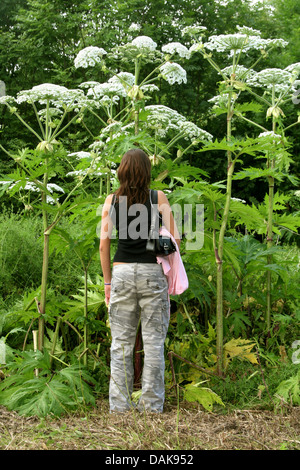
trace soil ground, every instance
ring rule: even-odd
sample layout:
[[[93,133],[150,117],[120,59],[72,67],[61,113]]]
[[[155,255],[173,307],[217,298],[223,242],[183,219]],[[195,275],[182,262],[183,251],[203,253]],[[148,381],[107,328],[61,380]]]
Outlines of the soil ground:
[[[49,418],[42,419],[23,417],[0,406],[0,450],[169,450],[300,450],[300,407],[293,407],[283,413],[258,410],[236,410],[226,414],[204,412],[200,407],[182,404],[179,409],[175,406],[167,405],[163,414],[129,412],[125,414],[109,414],[107,401],[101,399],[95,408],[83,414],[74,414],[55,419]]]

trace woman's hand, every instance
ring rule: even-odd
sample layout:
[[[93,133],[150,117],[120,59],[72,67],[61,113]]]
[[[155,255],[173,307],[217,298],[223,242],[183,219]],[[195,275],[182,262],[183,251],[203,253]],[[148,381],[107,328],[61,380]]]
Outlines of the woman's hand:
[[[109,305],[110,299],[111,289],[111,285],[105,285],[105,301],[107,306]]]

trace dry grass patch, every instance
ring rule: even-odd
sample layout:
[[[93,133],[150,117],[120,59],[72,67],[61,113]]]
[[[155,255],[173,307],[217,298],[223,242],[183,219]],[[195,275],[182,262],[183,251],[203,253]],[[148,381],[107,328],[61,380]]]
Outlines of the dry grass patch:
[[[99,401],[97,407],[83,415],[71,415],[57,419],[24,418],[0,406],[0,449],[5,450],[149,450],[257,450],[300,449],[300,407],[294,407],[283,414],[267,411],[237,410],[227,414],[209,413],[196,406],[181,404],[180,409],[167,405],[166,413],[160,414],[130,412],[125,414],[109,414],[107,401]]]

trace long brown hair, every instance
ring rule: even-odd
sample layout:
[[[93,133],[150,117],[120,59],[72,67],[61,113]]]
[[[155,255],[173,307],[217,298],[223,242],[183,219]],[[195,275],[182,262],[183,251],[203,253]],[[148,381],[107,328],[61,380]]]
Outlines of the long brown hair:
[[[149,196],[149,189],[151,177],[151,163],[149,158],[143,150],[139,149],[131,149],[124,154],[117,172],[117,174],[120,184],[120,188],[115,192],[117,200],[121,196],[127,196],[127,203],[128,207],[134,203],[139,203],[144,204]]]

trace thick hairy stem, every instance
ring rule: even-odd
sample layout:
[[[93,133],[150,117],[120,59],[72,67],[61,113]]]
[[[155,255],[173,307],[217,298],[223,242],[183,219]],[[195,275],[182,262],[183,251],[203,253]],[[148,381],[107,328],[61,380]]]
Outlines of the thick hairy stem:
[[[41,352],[43,350],[44,340],[44,336],[45,320],[44,316],[46,311],[46,305],[47,283],[48,274],[49,252],[49,234],[47,233],[48,221],[48,216],[47,211],[44,207],[42,211],[43,217],[44,239],[43,262],[42,269],[41,292],[41,298],[39,306],[39,313],[40,313],[38,329],[38,348]],[[46,172],[44,175],[44,186],[47,187],[48,179],[48,175]],[[42,202],[45,206],[47,197],[44,191],[42,194]]]
[[[273,243],[273,210],[274,188],[274,178],[269,176],[269,196],[268,215],[267,238],[267,245],[268,249],[272,247]],[[271,295],[271,290],[272,276],[270,271],[267,271],[267,301],[266,322],[266,326],[269,331],[271,324],[271,302],[272,304]],[[270,264],[272,263],[272,255],[267,255],[267,263]]]
[[[217,296],[216,300],[217,304],[216,311],[216,324],[217,342],[216,346],[217,350],[217,371],[220,376],[223,372],[223,268],[223,257],[224,239],[227,226],[231,198],[232,182],[232,177],[234,169],[234,162],[232,159],[232,154],[229,150],[227,153],[227,181],[226,196],[218,242],[215,248],[215,255],[217,267]],[[233,114],[232,106],[231,104],[232,92],[229,92],[228,101],[227,124],[227,141],[231,141],[231,122]]]
[[[218,241],[217,247],[215,247],[215,256],[217,267],[217,288],[216,297],[217,303],[216,314],[217,324],[216,328],[217,332],[217,370],[219,375],[222,375],[223,365],[223,260],[224,238],[228,220],[231,196],[232,181],[232,177],[234,169],[234,164],[232,161],[228,168],[227,177],[227,186],[226,199]]]
[[[273,243],[273,209],[274,193],[274,189],[275,181],[273,177],[269,177],[268,180],[269,191],[268,212],[267,238],[267,245],[268,249],[272,247]],[[272,274],[270,271],[267,271],[267,277],[266,281],[267,287],[267,302],[266,319],[265,317],[267,331],[271,330],[270,329],[271,323],[271,307],[272,301],[271,296]],[[268,160],[268,167],[273,169],[275,166],[275,159],[273,154]],[[275,89],[273,84],[272,97],[272,106],[275,107]],[[275,134],[276,130],[276,120],[273,116],[272,130]],[[268,255],[267,259],[267,263],[270,264],[272,263],[272,255]]]
[[[38,348],[41,352],[43,350],[44,340],[44,335],[45,321],[44,317],[46,310],[46,305],[47,283],[48,272],[49,250],[49,235],[45,233],[44,238],[44,246],[43,261],[42,272],[41,295],[41,300],[39,306],[39,311],[40,315],[39,319],[38,336]]]

